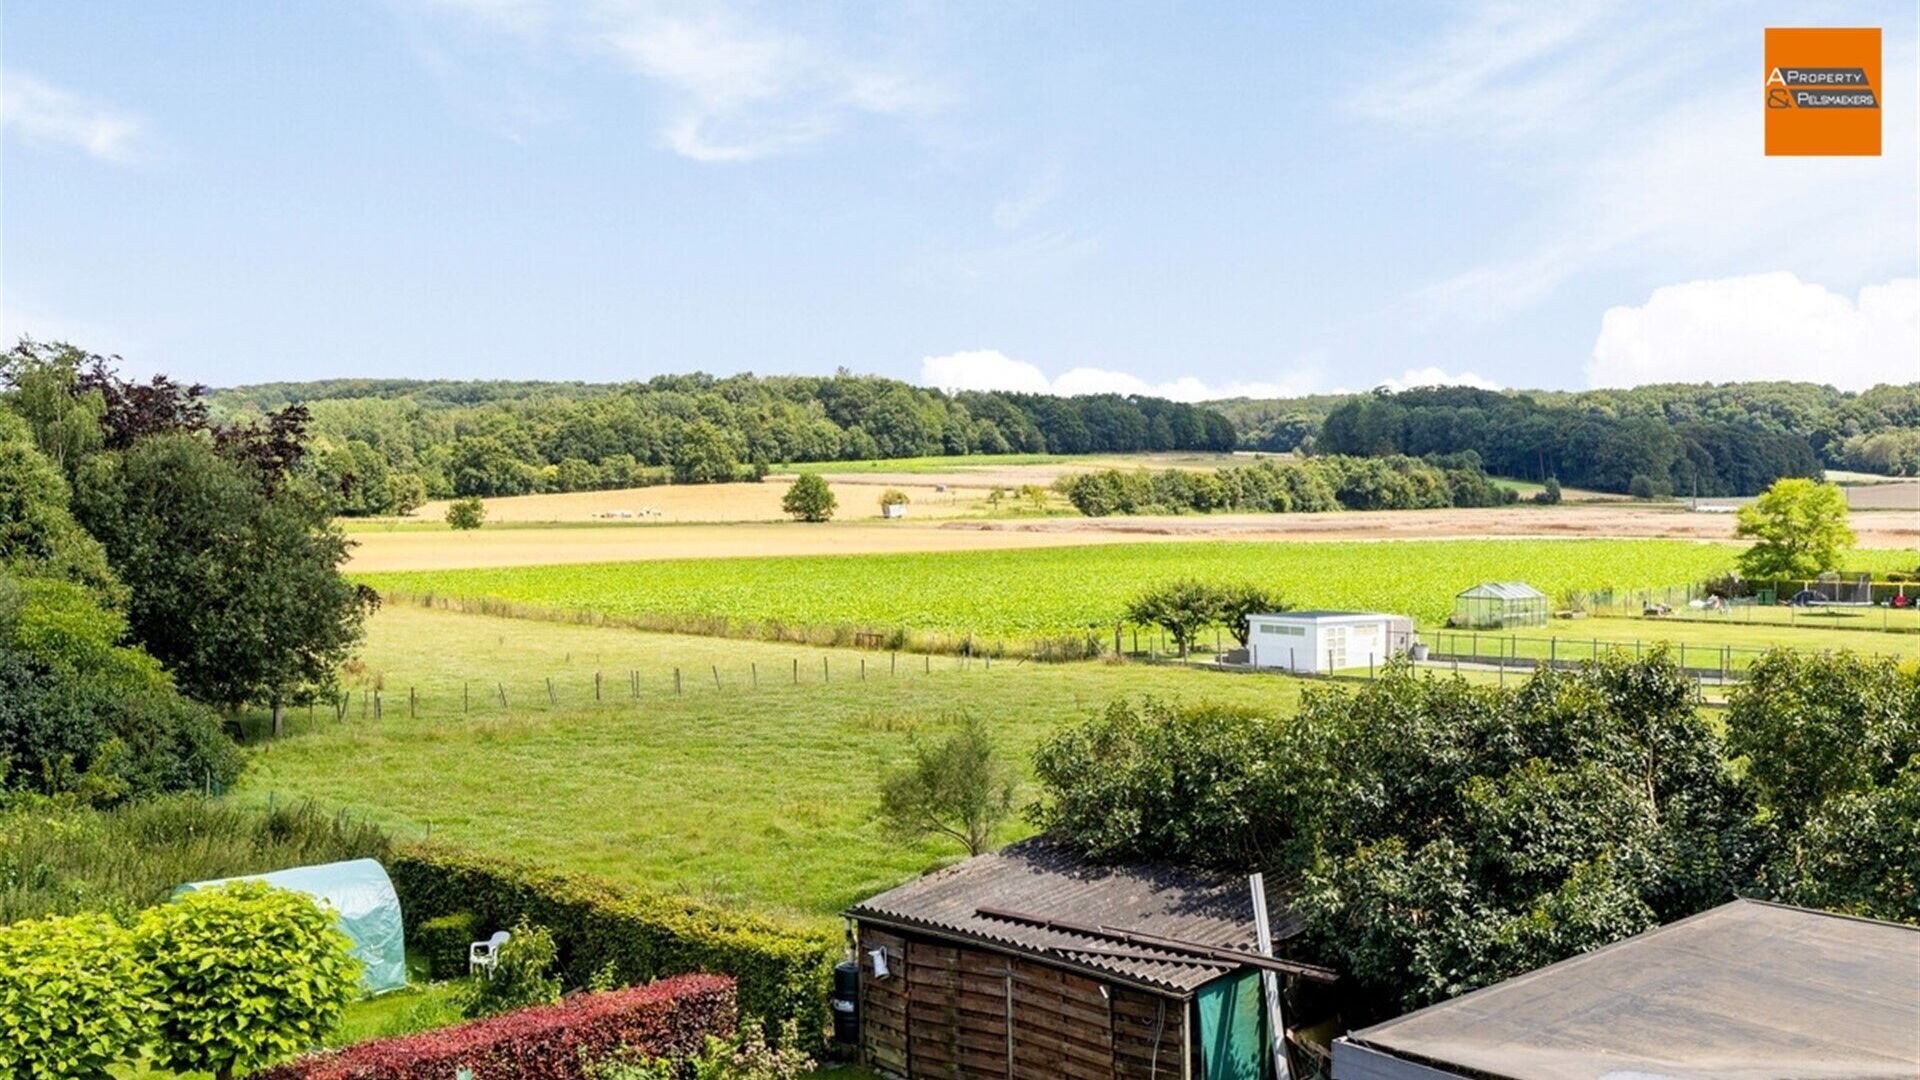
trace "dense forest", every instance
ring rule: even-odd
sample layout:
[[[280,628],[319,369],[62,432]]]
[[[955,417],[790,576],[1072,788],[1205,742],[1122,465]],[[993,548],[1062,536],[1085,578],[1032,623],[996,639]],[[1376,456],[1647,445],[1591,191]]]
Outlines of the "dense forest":
[[[841,373],[828,377],[675,375],[627,384],[436,382],[353,380],[246,387],[218,392],[211,400],[216,418],[242,424],[290,403],[305,406],[316,445],[312,467],[342,496],[345,513],[382,514],[405,509],[432,495],[501,495],[623,487],[668,481],[707,482],[753,477],[780,463],[969,454],[1040,453],[1083,454],[1178,450],[1233,450],[1238,438],[1228,420],[1210,409],[1153,398],[1106,395],[1069,398],[1007,393],[946,393],[893,380]]]
[[[1329,417],[1346,408],[1341,437],[1375,441],[1394,423],[1395,409],[1368,410],[1364,403],[1386,401],[1421,415],[1404,437],[1390,440],[1395,449],[1409,453],[1471,449],[1481,453],[1491,471],[1537,479],[1544,451],[1540,431],[1549,425],[1557,434],[1554,444],[1573,452],[1589,453],[1601,431],[1630,430],[1634,421],[1656,422],[1674,428],[1683,445],[1657,448],[1639,466],[1657,484],[1657,458],[1672,451],[1696,463],[1667,470],[1670,489],[1685,495],[1700,468],[1699,452],[1752,436],[1787,436],[1756,456],[1762,466],[1798,456],[1791,438],[1805,443],[1822,466],[1898,475],[1920,475],[1920,383],[1878,386],[1855,394],[1811,383],[1757,382],[1721,384],[1660,384],[1627,389],[1494,393],[1457,388],[1418,389],[1399,394],[1329,395],[1273,400],[1239,399],[1209,403],[1233,422],[1244,446],[1268,450],[1337,450],[1321,444]],[[1730,479],[1738,479],[1746,465],[1715,469]],[[1488,451],[1498,441],[1514,452],[1510,458]],[[1515,460],[1529,450],[1535,451],[1531,468]],[[1434,433],[1442,426],[1454,429],[1445,438]],[[1561,480],[1576,483],[1564,470]]]
[[[1807,383],[1662,385],[1623,390],[1496,392],[1457,387],[1189,405],[1154,398],[965,392],[956,394],[844,371],[828,377],[671,375],[627,383],[351,379],[255,385],[214,392],[208,402],[217,421],[248,424],[289,403],[306,407],[314,446],[307,465],[350,515],[404,512],[430,496],[519,494],[752,478],[783,463],[967,454],[1259,450],[1365,457],[1475,455],[1490,474],[1642,495],[1751,495],[1781,476],[1816,476],[1826,467],[1920,476],[1920,383],[1849,393]]]

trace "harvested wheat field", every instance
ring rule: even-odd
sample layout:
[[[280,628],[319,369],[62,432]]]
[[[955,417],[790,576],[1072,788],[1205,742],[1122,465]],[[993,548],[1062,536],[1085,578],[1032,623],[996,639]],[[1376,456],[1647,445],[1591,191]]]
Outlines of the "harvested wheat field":
[[[1158,517],[984,519],[894,523],[841,521],[816,526],[789,522],[673,525],[619,523],[592,527],[513,527],[465,533],[418,527],[358,529],[350,569],[362,572],[514,566],[690,558],[997,550],[1124,542],[1172,542],[1218,540],[1368,540],[1514,538],[1660,538],[1723,541],[1734,539],[1732,515],[1695,513],[1676,508],[1613,503],[1601,505],[1281,515],[1229,515]],[[1920,512],[1883,511],[1854,517],[1861,547],[1920,548]]]
[[[598,521],[694,523],[759,522],[784,520],[781,501],[789,484],[774,477],[763,483],[663,485],[639,488],[491,498],[484,500],[489,523],[581,523]],[[839,501],[838,519],[880,518],[878,500],[882,491],[894,487],[909,496],[909,517],[936,518],[979,513],[985,508],[978,492],[940,491],[924,477],[877,478],[864,475],[841,482],[829,477]],[[443,519],[447,503],[443,500],[428,502],[413,516],[432,523]]]

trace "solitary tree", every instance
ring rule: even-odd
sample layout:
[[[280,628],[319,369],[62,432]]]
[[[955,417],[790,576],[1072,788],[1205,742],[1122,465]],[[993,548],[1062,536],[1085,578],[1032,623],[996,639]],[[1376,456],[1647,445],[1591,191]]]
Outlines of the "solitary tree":
[[[485,520],[486,507],[479,497],[467,497],[454,500],[449,504],[445,514],[445,519],[448,525],[455,530],[465,531],[479,528]]]
[[[893,488],[887,488],[879,498],[879,504],[884,515],[889,507],[897,505],[903,506],[909,504],[909,498],[904,492]]]
[[[830,520],[837,506],[837,500],[824,479],[816,473],[802,473],[783,496],[782,509],[797,520],[809,522],[824,522]]]
[[[995,827],[1012,813],[1015,782],[1010,765],[998,755],[990,732],[978,718],[967,716],[958,731],[936,745],[916,744],[913,762],[883,778],[879,817],[892,832],[912,840],[931,835],[944,835],[961,842],[972,856],[987,850]]]
[[[1856,538],[1847,521],[1848,510],[1844,492],[1837,486],[1800,478],[1779,479],[1752,504],[1738,511],[1736,535],[1754,538],[1755,544],[1737,559],[1742,574],[1752,581],[1806,579],[1838,566],[1841,554]]]
[[[1240,582],[1219,587],[1217,591],[1217,606],[1218,618],[1223,621],[1236,642],[1243,648],[1247,646],[1250,633],[1248,619],[1250,615],[1286,611],[1289,606],[1277,592],[1252,582]]]
[[[1214,586],[1195,580],[1183,579],[1153,588],[1135,597],[1128,605],[1126,616],[1132,623],[1159,626],[1172,636],[1180,653],[1184,657],[1199,630],[1221,619],[1219,590]]]

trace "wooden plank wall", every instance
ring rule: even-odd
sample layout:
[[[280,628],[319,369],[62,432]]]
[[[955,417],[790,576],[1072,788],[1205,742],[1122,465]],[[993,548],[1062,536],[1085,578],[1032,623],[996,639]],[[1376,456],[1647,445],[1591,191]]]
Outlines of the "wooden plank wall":
[[[1178,1080],[1186,1047],[1184,1002],[1103,982],[1023,958],[864,926],[860,928],[863,1058],[880,1072],[913,1080],[1109,1080]],[[886,980],[874,980],[868,950],[886,948],[891,974]]]

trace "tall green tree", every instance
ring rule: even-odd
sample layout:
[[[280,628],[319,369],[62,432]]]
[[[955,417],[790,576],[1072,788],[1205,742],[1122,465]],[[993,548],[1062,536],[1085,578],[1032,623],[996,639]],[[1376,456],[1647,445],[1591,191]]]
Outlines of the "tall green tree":
[[[1842,553],[1855,542],[1855,534],[1848,524],[1848,508],[1845,493],[1839,486],[1805,479],[1779,479],[1751,505],[1741,507],[1737,514],[1736,535],[1753,539],[1755,543],[1738,557],[1740,572],[1750,580],[1765,581],[1807,579],[1826,571],[1838,569]]]
[[[350,543],[330,518],[328,501],[309,485],[276,479],[250,460],[236,460],[196,433],[144,437],[124,450],[97,457],[83,470],[75,502],[79,517],[102,543],[131,594],[127,615],[134,636],[173,672],[181,688],[195,698],[232,710],[249,703],[271,706],[277,733],[285,705],[331,688],[376,599],[339,573]]]

